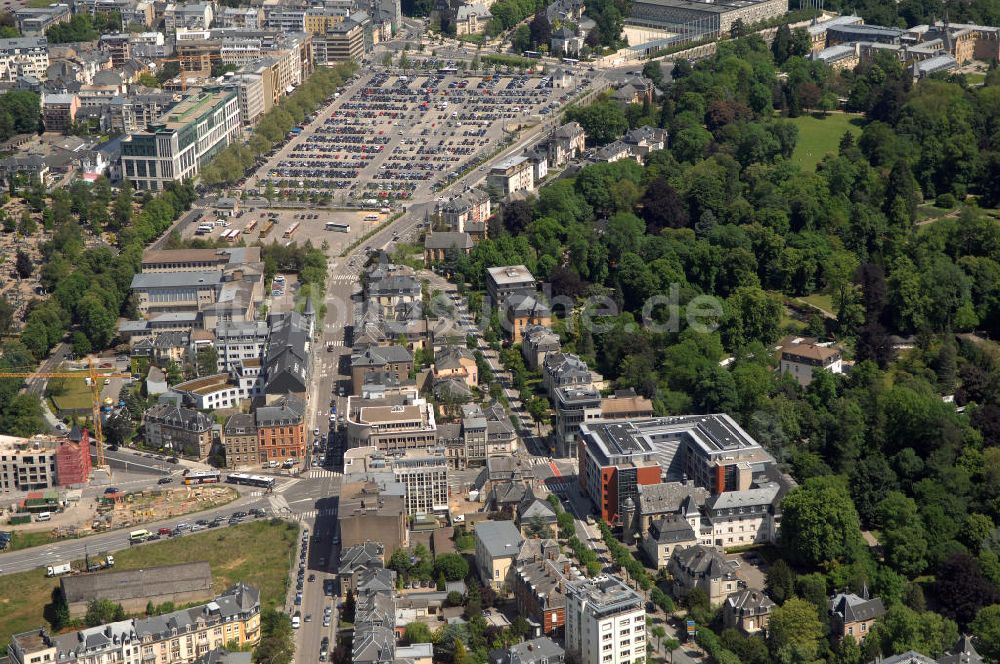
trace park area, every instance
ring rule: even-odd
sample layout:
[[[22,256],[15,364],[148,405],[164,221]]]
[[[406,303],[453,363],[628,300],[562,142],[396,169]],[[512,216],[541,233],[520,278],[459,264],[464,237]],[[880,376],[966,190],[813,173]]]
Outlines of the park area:
[[[815,171],[816,166],[827,154],[836,154],[843,134],[848,131],[852,132],[856,138],[861,134],[862,115],[836,112],[824,116],[819,114],[805,115],[789,119],[799,130],[795,149],[791,160],[805,171],[810,172]]]
[[[273,608],[282,604],[294,547],[298,536],[298,525],[276,519],[242,524],[237,526],[188,535],[173,539],[144,545],[115,553],[115,570],[138,569],[161,565],[201,561],[208,561],[212,571],[215,591],[219,593],[239,580],[261,590],[262,608]],[[31,571],[0,576],[0,643],[8,643],[10,635],[44,626],[50,629],[47,619],[54,589],[60,585],[58,579],[46,579],[44,567]],[[82,567],[83,561],[75,561],[74,568]]]

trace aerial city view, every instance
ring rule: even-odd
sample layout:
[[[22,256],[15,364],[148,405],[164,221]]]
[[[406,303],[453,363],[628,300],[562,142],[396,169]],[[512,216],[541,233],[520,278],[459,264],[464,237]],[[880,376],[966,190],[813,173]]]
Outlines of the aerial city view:
[[[978,0],[0,0],[0,664],[980,664],[1000,661],[1000,2]]]

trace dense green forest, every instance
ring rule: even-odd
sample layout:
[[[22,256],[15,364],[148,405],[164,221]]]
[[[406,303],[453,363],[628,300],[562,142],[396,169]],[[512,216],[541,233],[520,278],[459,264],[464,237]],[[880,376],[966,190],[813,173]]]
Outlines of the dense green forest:
[[[782,562],[772,566],[767,588],[780,604],[779,625],[768,642],[727,632],[706,645],[717,661],[804,662],[822,659],[852,664],[912,648],[933,656],[951,647],[959,630],[976,632],[983,654],[1000,655],[1000,547],[995,528],[1000,514],[1000,349],[986,339],[1000,335],[1000,228],[988,209],[998,201],[1000,77],[991,71],[983,88],[969,89],[961,79],[929,79],[914,85],[899,63],[887,58],[838,75],[795,54],[796,35],[786,35],[772,50],[755,36],[721,43],[718,55],[693,67],[679,62],[659,104],[621,109],[608,102],[569,112],[599,137],[610,121],[623,128],[648,122],[669,128],[669,150],[651,154],[643,167],[630,160],[585,167],[540,189],[537,198],[505,205],[490,235],[467,256],[452,256],[444,266],[480,290],[486,267],[524,263],[558,295],[575,305],[554,308],[566,349],[577,352],[620,388],[632,387],[653,400],[657,413],[731,412],[801,483],[784,501]],[[848,98],[850,107],[864,112],[861,138],[849,135],[810,173],[789,160],[800,137],[791,120],[830,93]],[[838,342],[856,363],[847,375],[824,374],[807,389],[775,372],[773,345],[784,332],[807,333]],[[882,597],[890,611],[861,649],[851,640],[831,652],[826,599],[834,589],[865,587]],[[681,308],[677,330],[654,330],[642,323],[644,302],[675,287]],[[685,306],[697,296],[712,296],[720,304],[714,332],[687,326]],[[791,320],[787,305],[792,299],[820,294],[833,304],[830,316]],[[595,296],[608,297],[618,308],[613,316],[590,311],[608,331],[598,334],[579,324]],[[918,227],[921,205],[934,200],[947,211]],[[891,335],[912,337],[912,349],[896,353]],[[669,312],[662,308],[644,312],[661,323]],[[871,549],[861,536],[868,529],[881,545]],[[699,615],[704,624],[719,625],[707,607]]]

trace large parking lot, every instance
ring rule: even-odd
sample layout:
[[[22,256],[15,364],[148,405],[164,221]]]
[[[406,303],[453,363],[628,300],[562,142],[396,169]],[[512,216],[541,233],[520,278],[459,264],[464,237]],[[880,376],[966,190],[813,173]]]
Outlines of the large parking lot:
[[[323,121],[307,127],[263,169],[261,185],[268,183],[288,194],[303,190],[332,194],[336,200],[407,201],[417,193],[428,194],[432,188],[483,157],[489,147],[495,146],[509,133],[549,115],[567,101],[573,90],[551,87],[551,79],[543,74],[495,74],[472,76],[441,70],[433,74],[405,75],[376,70],[336,101],[331,114]]]

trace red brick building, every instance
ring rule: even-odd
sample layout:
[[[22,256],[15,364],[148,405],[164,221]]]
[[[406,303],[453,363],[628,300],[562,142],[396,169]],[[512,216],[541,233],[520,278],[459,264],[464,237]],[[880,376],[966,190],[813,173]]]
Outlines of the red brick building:
[[[56,478],[59,486],[83,484],[89,480],[92,468],[90,452],[91,444],[88,431],[85,429],[81,430],[75,426],[72,431],[68,434],[66,440],[60,444],[55,453],[56,461]]]

